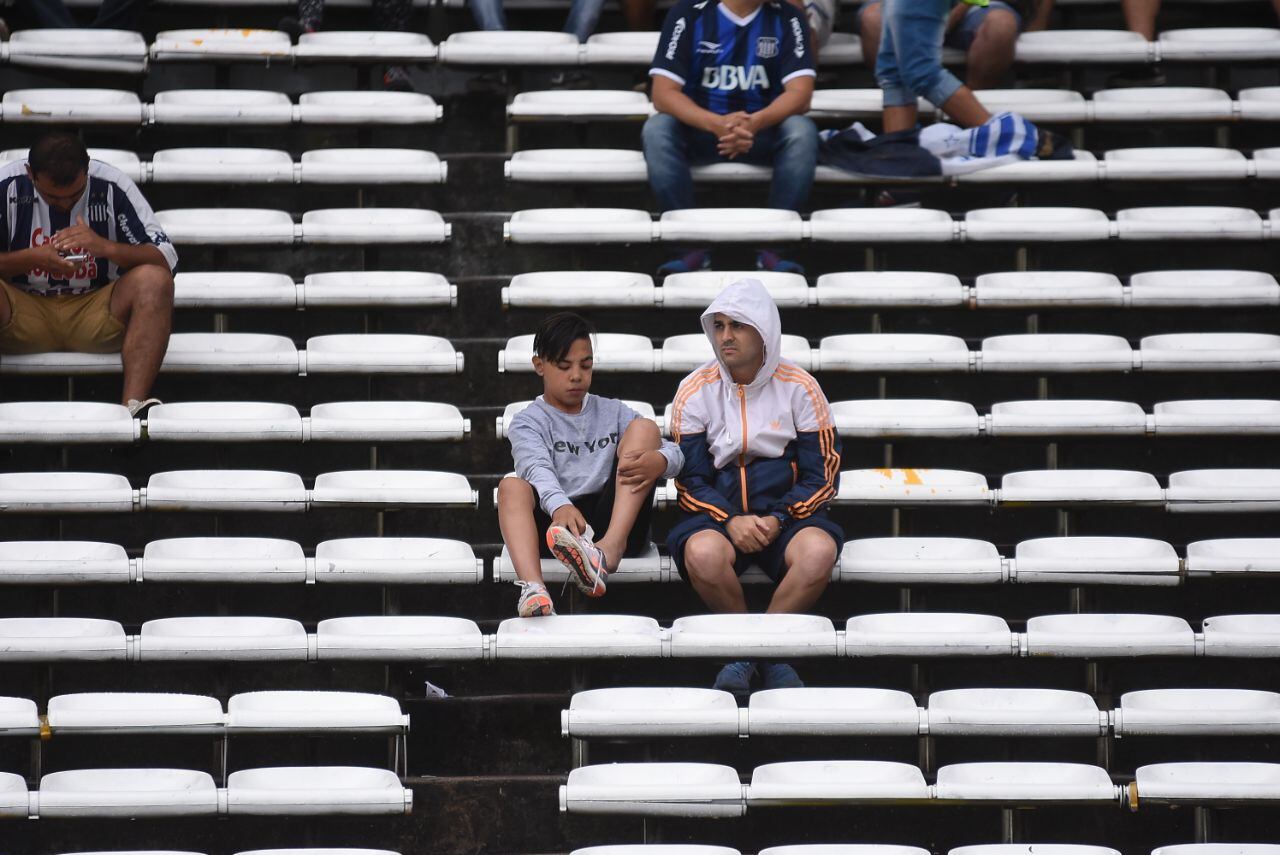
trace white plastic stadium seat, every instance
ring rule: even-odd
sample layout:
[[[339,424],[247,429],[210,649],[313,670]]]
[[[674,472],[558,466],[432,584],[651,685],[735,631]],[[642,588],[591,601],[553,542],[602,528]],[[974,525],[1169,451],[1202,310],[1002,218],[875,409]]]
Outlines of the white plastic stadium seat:
[[[642,93],[629,90],[551,90],[517,93],[507,108],[507,118],[517,121],[578,120],[642,120],[653,114],[654,110],[647,97]]]
[[[804,687],[800,688],[763,690],[751,693],[747,718],[749,735],[858,736],[915,735],[919,733],[921,712],[911,695],[903,691],[866,688],[832,688]]]
[[[642,182],[647,179],[647,168],[643,152],[636,150],[612,149],[576,149],[565,148],[515,151],[504,165],[504,175],[509,180],[526,182],[583,183]]]
[[[1163,501],[1164,493],[1154,477],[1149,473],[1126,470],[1088,469],[1032,470],[1008,473],[1003,476],[1000,491],[1000,502],[1006,504],[1050,503],[1155,504]]]
[[[370,693],[338,691],[251,691],[232,695],[228,701],[226,723],[228,733],[272,733],[284,731],[319,733],[330,731],[345,733],[403,733],[409,728],[409,717],[402,712],[399,704],[394,698]]]
[[[1035,184],[1090,183],[1098,181],[1101,175],[1101,168],[1095,155],[1090,152],[1075,150],[1071,158],[1055,160],[1016,160],[1000,165],[955,176],[955,181],[960,185],[983,184]]]
[[[1266,86],[1249,88],[1240,90],[1237,97],[1240,118],[1244,121],[1273,121],[1280,116],[1280,86]]]
[[[739,736],[739,708],[733,696],[727,692],[713,689],[669,687],[623,687],[574,692],[567,710],[561,712],[562,735],[578,738],[637,738]]]
[[[476,495],[465,476],[456,473],[418,470],[352,470],[318,474],[311,495],[312,508],[331,507],[475,507]]]
[[[335,148],[305,151],[301,156],[298,176],[302,184],[443,184],[447,177],[447,166],[434,152],[405,148]]]
[[[809,222],[811,239],[815,241],[876,244],[883,243],[939,243],[952,241],[957,233],[957,225],[948,212],[941,210],[913,208],[863,209],[843,208],[818,210],[812,213]]]
[[[13,736],[38,736],[41,729],[41,721],[34,701],[25,698],[7,697],[0,697],[0,735]],[[735,733],[736,729],[737,708],[734,702]],[[5,791],[4,785],[0,783],[0,793]],[[0,796],[0,805],[2,805],[4,796]],[[0,806],[0,812],[5,809]]]
[[[712,345],[704,333],[687,333],[668,337],[664,340],[661,348],[660,359],[662,371],[686,373],[714,359],[715,355]],[[781,355],[795,363],[802,369],[808,370],[812,367],[811,349],[807,340],[801,336],[785,334],[781,336]]]
[[[863,50],[860,37],[851,33],[831,32],[822,48],[823,64],[828,65],[857,65],[863,62]],[[811,6],[808,10],[814,10],[822,15],[826,13],[817,6]],[[950,49],[944,48],[944,55]]]
[[[841,473],[839,492],[833,501],[837,504],[927,505],[931,504],[976,505],[990,505],[992,495],[984,476],[979,473],[956,470],[921,468],[882,468],[850,470]]]
[[[747,804],[751,807],[779,806],[805,804],[858,804],[925,800],[929,798],[929,789],[919,768],[910,764],[882,761],[850,760],[820,760],[773,763],[755,767],[747,791]]]
[[[291,340],[283,336],[257,333],[177,333],[171,336],[162,367],[164,371],[190,373],[215,373],[296,374],[299,366],[299,354]]]
[[[218,271],[178,272],[174,278],[174,305],[180,308],[254,308],[265,307],[296,308],[300,306],[299,288],[289,275],[280,273]]]
[[[1116,29],[1065,29],[1021,33],[1016,41],[1016,57],[1019,62],[1034,63],[1112,64],[1127,63],[1147,63],[1151,58],[1151,44],[1139,33]]]
[[[650,275],[618,271],[589,271],[561,270],[524,273],[513,276],[509,285],[502,289],[503,306],[521,307],[604,306],[649,307],[656,305],[658,292]]]
[[[488,65],[511,66],[546,65],[577,65],[579,61],[580,45],[576,36],[561,32],[511,30],[507,31],[477,31],[455,32],[440,45],[439,58],[443,63],[457,65]]]
[[[303,421],[297,410],[288,404],[245,402],[189,402],[153,406],[147,413],[148,438],[155,441],[206,441],[221,442],[244,441],[301,441],[303,437]]]
[[[1138,354],[1144,371],[1224,370],[1239,371],[1265,371],[1280,368],[1280,335],[1256,333],[1185,333],[1147,336],[1141,340]]]
[[[1016,112],[1032,122],[1063,123],[1072,124],[1088,121],[1090,105],[1079,92],[1066,89],[1020,89],[1007,89],[977,90],[974,95],[992,115],[1008,111]]]
[[[828,618],[812,615],[790,614],[709,614],[676,618],[670,630],[672,658],[741,656],[749,658],[835,656],[837,651],[837,639],[834,627]]]
[[[827,336],[821,339],[815,355],[815,369],[826,371],[830,370],[887,372],[910,371],[953,371],[968,372],[973,358],[964,339],[950,335],[906,333],[865,333]]]
[[[879,118],[883,110],[883,94],[879,86],[851,89],[819,88],[814,92],[809,113],[810,117],[839,119],[850,118]],[[917,109],[921,115],[930,116],[935,112],[933,105],[922,99],[917,99]]]
[[[977,307],[1084,306],[1121,306],[1124,302],[1123,286],[1115,275],[1107,273],[1055,271],[1027,271],[983,274],[976,277],[974,294]]]
[[[646,32],[623,32],[599,33],[588,37],[583,54],[585,65],[614,64],[642,65],[651,62],[655,54],[661,33],[652,31]]]
[[[333,618],[320,621],[317,625],[315,640],[318,660],[323,661],[479,661],[483,655],[486,640],[477,625],[471,620],[453,617],[391,615]]]
[[[5,123],[78,124],[117,124],[140,125],[143,120],[143,106],[136,94],[124,90],[59,88],[55,89],[12,89],[4,93],[0,105]]]
[[[966,290],[955,274],[926,272],[886,271],[857,271],[824,274],[818,277],[815,284],[816,304],[821,307],[889,306],[962,306],[966,300]]]
[[[1129,279],[1130,304],[1136,307],[1159,306],[1280,305],[1280,285],[1271,274],[1255,271],[1233,270],[1180,270],[1176,271],[1153,271],[1134,274]]]
[[[1272,735],[1280,731],[1280,694],[1268,691],[1236,689],[1160,689],[1124,693],[1114,716],[1117,736],[1144,735]]]
[[[1030,400],[994,403],[988,421],[988,431],[993,436],[1086,435],[1141,435],[1145,433],[1147,420],[1145,413],[1138,404],[1130,402],[1094,400],[1037,400]]]
[[[232,816],[249,815],[356,815],[409,814],[412,804],[412,792],[404,787],[394,772],[384,769],[342,766],[276,767],[243,770],[231,773],[227,780],[227,813]]]
[[[974,539],[942,537],[882,537],[851,540],[844,544],[839,561],[839,576],[842,581],[881,582],[902,585],[949,583],[970,584],[999,583],[1005,581],[1006,574],[997,548],[992,543]]]
[[[874,656],[1016,656],[1017,644],[1007,623],[1000,617],[975,614],[955,613],[913,612],[872,614],[851,617],[846,624],[846,654],[853,657]]]
[[[1107,240],[1111,233],[1111,223],[1104,212],[1093,209],[1070,207],[1031,207],[1027,208],[991,208],[970,210],[965,216],[963,225],[966,239],[971,241],[1024,243],[1031,242],[1078,242]]]
[[[262,90],[211,89],[163,90],[155,94],[151,110],[153,121],[158,125],[286,125],[293,121],[294,107],[285,93]]]
[[[1122,855],[1119,851],[1108,847],[1082,844],[1038,843],[1026,844],[1014,843],[1012,844],[985,844],[955,847],[949,850],[948,855]],[[1125,33],[1129,35],[1139,35],[1132,33]]]
[[[0,513],[63,513],[96,512],[127,513],[133,510],[133,491],[125,476],[101,473],[46,471],[42,472],[21,472],[0,474]]]
[[[1212,88],[1167,86],[1163,87],[1140,87],[1102,90],[1094,93],[1092,103],[1094,120],[1102,122],[1229,121],[1234,119],[1232,97],[1224,91]]]
[[[408,373],[415,374],[453,374],[462,372],[464,358],[447,339],[434,336],[402,334],[337,334],[312,337],[307,340],[305,355],[307,374],[351,373],[366,374]]]
[[[990,801],[1014,803],[1073,802],[1118,802],[1118,791],[1106,770],[1096,766],[1072,763],[997,762],[993,763],[965,763],[943,766],[938,770],[935,797],[940,800],[971,801]]]
[[[90,28],[41,28],[20,30],[11,34],[8,46],[8,60],[10,64],[31,67],[54,67],[90,71],[101,71],[123,73],[140,73],[144,71],[148,50],[147,44],[140,33],[126,30]]]
[[[0,355],[0,374],[43,375],[80,375],[113,374],[119,373],[121,369],[121,362],[119,354],[93,354],[62,351],[16,355]]]
[[[594,370],[598,372],[634,372],[649,373],[658,369],[659,357],[648,338],[640,335],[617,333],[597,333],[592,336],[594,356]],[[532,373],[533,335],[523,335],[510,338],[498,355],[499,372]]]
[[[1263,222],[1255,211],[1246,208],[1214,206],[1167,206],[1123,209],[1116,213],[1117,235],[1122,240],[1259,240],[1263,237]]]
[[[1280,177],[1280,148],[1273,147],[1267,148],[1254,149],[1251,158],[1254,173],[1257,178],[1263,180],[1274,180]],[[1241,102],[1242,109],[1245,103]],[[1280,87],[1275,88],[1280,92]]]
[[[294,242],[295,226],[289,214],[283,210],[231,208],[186,208],[160,211],[156,213],[157,220],[173,242],[179,245],[257,245],[288,246]]]
[[[1027,621],[1026,644],[1028,655],[1035,656],[1082,657],[1191,656],[1195,654],[1195,638],[1190,626],[1181,617],[1141,614],[1059,614],[1033,617]]]
[[[1217,180],[1244,180],[1248,175],[1249,162],[1241,152],[1231,149],[1211,147],[1152,147],[1109,150],[1104,154],[1104,173],[1107,180],[1127,180],[1160,181],[1175,179]],[[1119,234],[1124,238],[1123,227]]]
[[[1269,574],[1280,573],[1280,538],[1224,538],[1198,541],[1187,543],[1185,565],[1189,576]]]
[[[661,241],[684,242],[737,242],[800,241],[803,236],[803,223],[798,212],[767,208],[691,208],[683,210],[673,210],[662,213],[658,226]]]
[[[570,771],[567,784],[559,788],[560,811],[589,814],[635,814],[651,816],[705,817],[731,817],[744,815],[746,807],[738,774],[731,766],[704,763],[617,763],[581,767]]]
[[[152,57],[157,60],[225,61],[236,60],[268,62],[273,59],[288,59],[292,52],[292,44],[288,34],[275,30],[235,28],[173,30],[158,32],[151,48]]]
[[[64,541],[0,541],[0,584],[90,584],[127,583],[134,580],[128,556],[123,547],[113,543],[68,540]]]
[[[371,537],[327,540],[317,544],[315,552],[315,578],[318,583],[413,584],[474,584],[484,580],[483,561],[477,558],[470,544],[457,540],[438,538],[401,537]]]
[[[193,583],[207,582],[222,583],[302,583],[307,581],[306,560],[300,545],[290,540],[255,537],[183,537],[150,541],[145,548],[139,570],[139,581]]]
[[[929,735],[945,736],[1101,736],[1107,733],[1109,726],[1106,713],[1100,712],[1092,697],[1086,693],[1052,689],[1010,688],[978,688],[939,691],[930,694],[927,711]]]
[[[301,293],[302,305],[309,307],[318,306],[452,306],[456,301],[456,287],[440,274],[408,270],[380,271],[338,271],[309,274],[304,278]]]
[[[100,619],[62,617],[58,618],[0,618],[0,661],[23,662],[87,661],[122,660],[126,658],[126,639],[121,623]]]
[[[443,117],[443,109],[430,96],[418,93],[385,91],[317,91],[300,94],[298,114],[300,123],[326,125],[333,124],[346,125],[387,124],[405,125],[434,123]]]
[[[272,617],[233,616],[229,617],[180,617],[151,620],[143,623],[138,641],[141,661],[305,661],[308,657],[308,640],[305,628],[298,621]]]
[[[573,850],[572,855],[741,855],[740,851],[731,847],[696,844],[616,844],[584,847]]]
[[[26,819],[29,814],[29,796],[25,779],[21,776],[13,773],[0,772],[0,818],[11,819]]]
[[[307,420],[307,438],[312,441],[456,441],[464,439],[470,430],[470,423],[453,404],[399,400],[395,401],[354,401],[314,404]]]
[[[437,57],[437,48],[425,34],[410,32],[380,31],[323,31],[302,33],[293,52],[295,59],[303,61],[354,61],[397,62],[405,63],[431,61]]]
[[[1180,583],[1180,559],[1171,544],[1159,540],[1135,537],[1100,537],[1072,536],[1041,538],[1021,541],[1016,548],[1012,581],[1019,583],[1110,584],[1173,586]]]
[[[685,308],[704,309],[725,287],[749,277],[761,282],[778,308],[806,308],[810,302],[810,287],[802,274],[771,271],[713,271],[709,270],[671,274],[664,278],[660,295],[661,305],[665,308]]]
[[[82,401],[0,402],[0,441],[13,444],[34,443],[103,443],[130,444],[139,438],[139,425],[122,405]]]
[[[494,653],[498,659],[572,659],[657,658],[662,655],[662,637],[656,620],[647,617],[606,615],[553,615],[548,617],[506,619],[499,624],[494,643]]]
[[[103,692],[66,694],[50,698],[48,704],[48,725],[53,734],[144,733],[221,733],[226,720],[221,703],[213,697],[190,694],[166,693]]]
[[[609,208],[543,208],[515,211],[504,227],[504,235],[510,242],[520,244],[609,243],[648,243],[653,240],[655,226],[647,212],[638,210]]]
[[[1258,469],[1212,469],[1190,470],[1170,473],[1167,494],[1168,510],[1174,512],[1265,512],[1280,509],[1280,468]]]
[[[305,510],[307,497],[301,478],[297,474],[268,470],[180,470],[154,473],[145,488],[144,507],[149,510],[246,511],[285,511],[300,512]]]
[[[1219,802],[1229,804],[1242,802],[1267,803],[1280,800],[1280,764],[1256,762],[1174,762],[1139,766],[1135,773],[1135,785],[1139,801],[1168,804],[1212,805]]]
[[[1152,850],[1152,855],[1278,855],[1280,851],[1280,844],[1240,843],[1201,843],[1199,844],[1180,844],[1163,846]]]
[[[56,772],[41,777],[38,794],[39,813],[42,818],[103,817],[142,818],[176,816],[212,816],[218,813],[218,794],[212,777],[206,772],[179,769],[142,768],[138,769],[90,769]]]
[[[1204,645],[1204,655],[1219,657],[1273,657],[1280,653],[1280,616],[1272,614],[1235,614],[1205,618],[1202,622]]]
[[[1157,43],[1162,61],[1208,61],[1233,62],[1280,59],[1280,30],[1260,27],[1204,27],[1198,28],[1167,30],[1159,34]]]
[[[1016,372],[1031,371],[1042,372],[1129,371],[1133,368],[1134,354],[1128,342],[1119,336],[1095,334],[1040,333],[1004,335],[984,338],[979,356],[982,371]]]
[[[921,399],[864,399],[830,403],[832,414],[839,434],[849,437],[909,436],[941,437],[970,437],[978,435],[983,421],[969,402]]]
[[[449,239],[451,228],[436,211],[414,208],[335,208],[308,211],[303,214],[301,224],[302,241],[307,244],[323,245],[356,243],[364,245],[441,243]]]
[[[218,183],[291,184],[294,180],[294,164],[290,154],[282,150],[246,148],[179,148],[156,151],[151,162],[152,181],[156,183]]]

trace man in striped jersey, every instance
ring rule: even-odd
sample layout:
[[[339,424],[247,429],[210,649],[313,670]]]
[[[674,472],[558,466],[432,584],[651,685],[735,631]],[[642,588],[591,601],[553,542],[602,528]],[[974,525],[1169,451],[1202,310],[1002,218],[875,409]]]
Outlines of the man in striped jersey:
[[[838,490],[841,445],[827,400],[813,376],[781,355],[781,324],[777,307],[760,281],[746,278],[727,287],[702,314],[701,322],[717,356],[683,379],[673,405],[670,430],[685,459],[675,484],[684,518],[671,529],[666,546],[678,569],[710,609],[719,613],[746,613],[747,607],[738,574],[756,564],[777,584],[767,611],[771,613],[804,613],[814,605],[827,586],[844,533],[827,515],[826,507]],[[803,685],[790,665],[775,663],[760,666],[744,660],[723,667],[714,686],[744,698],[758,673],[764,689],[796,687]]]
[[[69,134],[56,132],[45,135],[32,146],[26,161],[15,161],[0,168],[0,312],[0,354],[22,354],[58,351],[121,353],[123,369],[123,402],[135,416],[153,402],[148,396],[167,349],[173,304],[173,275],[178,254],[135,184],[120,170],[90,158],[81,140]]]

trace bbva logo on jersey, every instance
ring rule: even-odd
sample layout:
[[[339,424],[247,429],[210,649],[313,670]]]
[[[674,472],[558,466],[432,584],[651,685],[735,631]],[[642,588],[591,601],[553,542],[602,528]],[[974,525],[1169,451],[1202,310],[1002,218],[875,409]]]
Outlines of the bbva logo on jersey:
[[[704,66],[701,84],[704,88],[725,91],[736,89],[744,91],[758,87],[765,89],[769,88],[768,76],[764,67],[758,65],[749,67],[732,65]]]

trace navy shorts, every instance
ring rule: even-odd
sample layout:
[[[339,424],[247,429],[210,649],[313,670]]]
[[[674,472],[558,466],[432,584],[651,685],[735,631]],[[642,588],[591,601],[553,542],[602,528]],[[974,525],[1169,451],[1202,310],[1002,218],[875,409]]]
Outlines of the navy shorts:
[[[835,543],[837,556],[843,545],[843,530],[822,512],[804,519],[794,521],[764,550],[758,553],[742,553],[735,550],[734,572],[740,575],[753,565],[759,566],[768,577],[777,584],[786,574],[785,551],[792,538],[806,528],[817,527],[829,534]],[[688,576],[684,564],[684,546],[692,535],[705,530],[714,530],[728,538],[726,527],[716,522],[707,513],[688,516],[671,529],[667,542],[668,551],[681,577],[688,582]]]

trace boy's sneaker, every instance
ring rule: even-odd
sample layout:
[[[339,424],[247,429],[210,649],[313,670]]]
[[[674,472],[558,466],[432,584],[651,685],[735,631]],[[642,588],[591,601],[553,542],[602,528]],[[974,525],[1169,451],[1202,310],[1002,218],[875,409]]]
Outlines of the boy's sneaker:
[[[693,272],[695,271],[709,269],[711,265],[711,258],[710,251],[706,249],[697,249],[688,252],[659,266],[656,273],[661,277],[673,274]]]
[[[794,669],[789,665],[781,663],[772,663],[761,667],[763,685],[764,689],[778,689],[803,688],[804,684]]]
[[[554,606],[544,583],[518,581],[521,591],[517,606],[518,616],[523,618],[555,615]]]
[[[713,689],[730,692],[740,702],[745,702],[751,694],[751,682],[756,670],[755,662],[740,661],[727,664],[719,672],[713,684]]]
[[[757,256],[757,270],[778,272],[804,274],[804,267],[796,262],[783,258],[777,251],[767,250],[761,250]]]
[[[600,597],[605,593],[607,572],[604,553],[587,538],[576,535],[566,527],[554,525],[546,531],[546,542],[549,549],[556,558],[570,570],[570,576],[581,591],[589,597]]]

